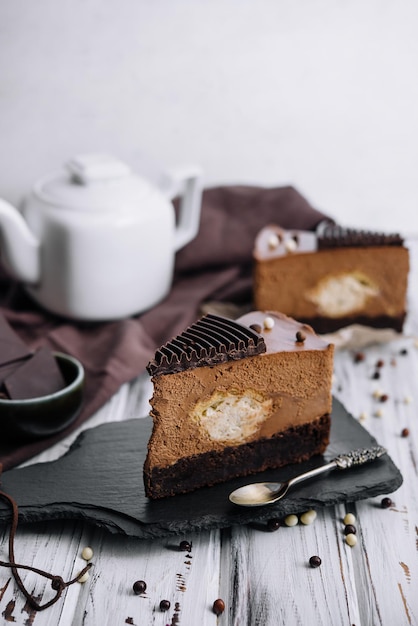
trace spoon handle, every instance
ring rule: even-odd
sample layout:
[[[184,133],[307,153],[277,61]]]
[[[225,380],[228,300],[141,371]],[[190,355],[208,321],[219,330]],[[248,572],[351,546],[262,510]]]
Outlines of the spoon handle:
[[[371,462],[385,454],[387,451],[383,446],[374,446],[373,447],[354,450],[337,456],[328,463],[324,465],[294,477],[288,481],[288,488],[298,483],[334,469],[344,470],[356,466]]]
[[[346,453],[342,454],[334,458],[333,460],[336,464],[338,469],[347,469],[351,467],[371,462],[387,453],[387,450],[383,447],[378,445],[368,448],[359,449]]]

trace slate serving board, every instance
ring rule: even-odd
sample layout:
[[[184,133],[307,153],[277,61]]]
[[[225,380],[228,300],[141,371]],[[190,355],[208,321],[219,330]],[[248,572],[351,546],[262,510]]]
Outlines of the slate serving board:
[[[335,471],[294,488],[285,499],[273,505],[259,508],[242,508],[229,503],[228,496],[233,489],[249,482],[269,480],[280,481],[323,464],[338,454],[355,449],[376,445],[376,441],[334,398],[330,444],[324,456],[317,456],[307,462],[261,473],[253,477],[240,478],[209,488],[203,488],[191,493],[155,501],[148,500],[144,494],[142,470],[152,426],[151,418],[135,419],[123,422],[107,423],[83,432],[64,456],[55,461],[11,470],[3,474],[2,489],[15,498],[19,507],[19,521],[26,522],[60,519],[82,519],[113,532],[141,538],[159,537],[228,526],[260,522],[272,518],[348,501],[354,501],[395,491],[402,483],[402,475],[387,454],[370,464],[344,471]],[[10,521],[10,512],[5,503],[0,502],[0,524]]]

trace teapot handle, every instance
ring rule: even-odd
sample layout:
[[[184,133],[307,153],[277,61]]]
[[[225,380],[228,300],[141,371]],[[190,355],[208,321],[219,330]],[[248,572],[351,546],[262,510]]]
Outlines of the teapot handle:
[[[180,194],[180,203],[178,217],[178,221],[175,233],[174,244],[174,250],[176,251],[183,247],[193,239],[197,234],[199,228],[201,208],[202,184],[202,171],[196,166],[186,166],[176,169],[170,170],[169,174],[173,184],[169,194],[170,200]]]

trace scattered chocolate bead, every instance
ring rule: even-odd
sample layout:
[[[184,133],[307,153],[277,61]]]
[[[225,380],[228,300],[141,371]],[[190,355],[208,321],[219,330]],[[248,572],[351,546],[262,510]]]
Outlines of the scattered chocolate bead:
[[[185,551],[190,552],[192,548],[191,549],[191,544],[187,541],[181,541],[179,545],[179,548],[181,551]]]
[[[410,433],[409,429],[407,428],[403,428],[401,432],[401,436],[404,438],[408,437]]]
[[[380,397],[380,402],[386,402],[389,398],[390,397],[386,394],[382,394]]]
[[[267,520],[267,526],[268,530],[273,531],[277,531],[280,526],[280,520],[275,518],[274,518]]]
[[[350,534],[356,534],[357,532],[356,527],[352,524],[347,524],[344,529],[344,533],[345,535]]]
[[[309,560],[309,563],[312,568],[316,568],[320,566],[322,562],[320,557],[316,555],[312,556],[311,556]]]
[[[395,358],[392,358],[390,362],[391,366],[396,366],[397,364],[397,362]]]
[[[408,350],[405,348],[404,348],[400,350],[400,355],[403,355],[404,356],[408,354]]]
[[[302,524],[307,525],[308,525],[312,524],[315,520],[317,516],[317,514],[315,510],[312,509],[305,512],[300,516],[300,520]]]
[[[259,324],[255,323],[249,326],[249,328],[260,334],[261,334],[262,330],[262,328]]]
[[[77,581],[82,584],[86,582],[87,582],[88,578],[89,580],[90,575],[88,571],[86,571],[83,575],[78,578]]]
[[[147,587],[146,582],[142,580],[137,580],[133,585],[133,590],[135,594],[135,595],[139,595],[145,592]]]
[[[299,521],[297,516],[293,514],[289,514],[291,515],[286,516],[284,521],[286,526],[291,527],[295,526],[298,524],[298,520]]]
[[[166,600],[161,600],[159,606],[161,611],[166,611],[170,608],[171,604],[170,601]]]
[[[91,560],[93,556],[93,552],[92,548],[87,546],[82,550],[81,555],[84,560],[89,561]]]
[[[380,373],[379,371],[375,371],[372,377],[373,380],[377,380],[380,379]]]
[[[351,547],[354,547],[357,543],[357,537],[355,534],[351,533],[350,533],[346,535],[345,540],[347,544]]]
[[[296,334],[296,340],[298,343],[302,343],[305,341],[306,337],[306,335],[301,331],[297,331]]]
[[[365,360],[365,356],[364,353],[360,352],[357,352],[354,356],[354,361],[355,363],[359,363]]]
[[[345,525],[353,524],[354,525],[356,521],[356,519],[355,515],[351,513],[347,513],[344,517],[343,521]]]
[[[384,360],[380,359],[379,359],[376,364],[376,367],[379,368],[383,367],[384,365]]]
[[[219,598],[213,602],[213,612],[218,616],[222,614],[224,612],[225,608],[225,604],[223,600]]]
[[[392,505],[393,504],[391,498],[387,497],[386,497],[381,500],[381,507],[384,508],[390,508]]]

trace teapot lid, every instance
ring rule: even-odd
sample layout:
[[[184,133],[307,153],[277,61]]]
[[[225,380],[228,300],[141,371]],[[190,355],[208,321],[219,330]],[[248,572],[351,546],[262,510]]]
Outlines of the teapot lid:
[[[127,164],[106,154],[85,154],[74,157],[66,164],[66,168],[39,181],[34,188],[35,195],[48,204],[77,210],[90,211],[113,209],[132,200],[138,205],[138,200],[144,201],[149,194],[155,193],[155,189],[146,180],[134,175]]]

